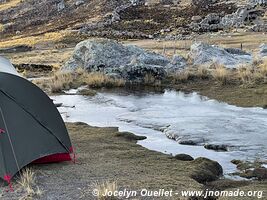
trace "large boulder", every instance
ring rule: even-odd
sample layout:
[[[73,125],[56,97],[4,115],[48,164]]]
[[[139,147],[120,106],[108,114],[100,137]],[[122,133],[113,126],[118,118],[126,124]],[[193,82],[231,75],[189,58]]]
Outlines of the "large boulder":
[[[89,71],[101,71],[109,75],[110,74],[114,75],[119,76],[128,80],[141,80],[148,74],[152,75],[159,79],[163,78],[166,74],[166,70],[174,68],[181,65],[178,63],[173,64],[169,59],[161,55],[151,52],[145,50],[135,46],[129,45],[124,45],[113,40],[103,39],[95,39],[93,40],[87,40],[80,43],[76,46],[73,54],[71,58],[65,65],[62,69],[74,70],[80,67],[87,69]]]
[[[191,46],[191,50],[189,54],[189,56],[195,65],[199,65],[211,63],[217,63],[223,65],[228,68],[235,68],[239,66],[237,65],[252,63],[253,59],[252,55],[239,49],[230,48],[226,49],[216,46],[210,45],[203,43],[196,43]]]

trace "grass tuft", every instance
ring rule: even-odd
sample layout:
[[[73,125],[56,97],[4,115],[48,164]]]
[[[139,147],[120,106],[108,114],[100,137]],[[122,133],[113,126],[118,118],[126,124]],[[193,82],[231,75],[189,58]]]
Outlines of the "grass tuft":
[[[229,79],[229,71],[222,65],[216,64],[214,70],[212,70],[211,74],[214,79],[222,83],[223,85],[227,84],[227,83]]]
[[[87,73],[83,74],[83,78],[82,79],[86,84],[87,85],[92,88],[98,88],[105,87],[109,88],[114,87],[120,87],[125,86],[125,82],[123,79],[117,78],[112,77],[108,76],[101,72],[94,72],[90,73]]]
[[[91,88],[100,88],[104,87],[108,88],[115,87],[121,87],[125,86],[125,81],[122,79],[108,76],[101,72],[92,72],[90,73],[85,70],[81,68],[79,68],[74,72],[64,71],[60,71],[54,72],[54,73],[51,77],[47,78],[39,79],[33,81],[33,84],[34,83],[44,90],[50,93],[59,93],[63,91],[64,90],[68,90],[68,89],[80,87],[80,86],[85,85],[89,86]]]
[[[27,194],[20,199],[30,199],[35,196],[41,196],[43,192],[42,192],[38,186],[36,186],[36,182],[35,173],[31,168],[27,168],[22,170],[18,183],[23,191]]]
[[[113,195],[115,191],[118,191],[118,186],[116,181],[106,181],[102,183],[95,183],[94,187],[98,192],[97,199],[100,200],[114,200],[118,199],[117,197],[113,196],[108,196],[110,197],[105,196],[105,195],[107,191],[113,193]]]

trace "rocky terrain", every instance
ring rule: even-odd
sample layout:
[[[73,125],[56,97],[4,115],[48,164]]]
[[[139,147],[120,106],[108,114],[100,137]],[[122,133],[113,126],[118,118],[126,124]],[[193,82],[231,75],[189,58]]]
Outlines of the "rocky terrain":
[[[210,1],[199,0],[185,1],[179,1],[123,0],[114,0],[110,1],[104,0],[72,0],[66,1],[62,0],[44,1],[39,1],[27,0],[21,1],[9,0],[0,2],[0,30],[1,34],[0,39],[7,38],[11,36],[22,36],[37,35],[62,30],[73,31],[90,36],[94,36],[116,38],[154,38],[177,39],[186,38],[190,35],[198,34],[202,34],[206,32],[231,31],[238,29],[242,29],[248,31],[262,32],[266,31],[266,2],[261,0],[233,1],[218,0]]]

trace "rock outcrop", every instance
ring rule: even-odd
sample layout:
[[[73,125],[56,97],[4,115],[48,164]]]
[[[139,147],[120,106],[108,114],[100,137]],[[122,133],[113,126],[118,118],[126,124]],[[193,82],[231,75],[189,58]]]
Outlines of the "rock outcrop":
[[[262,9],[258,9],[254,6],[247,6],[239,8],[238,8],[236,12],[232,13],[233,14],[224,15],[221,13],[211,13],[207,15],[204,19],[199,22],[193,21],[189,26],[192,31],[197,32],[215,32],[221,30],[226,30],[234,28],[240,28],[240,27],[248,25],[253,22],[260,17],[263,13]],[[257,32],[264,31],[265,29],[264,30],[265,25],[264,24],[260,26],[257,26],[253,25],[251,29],[252,31],[257,30]]]
[[[172,62],[167,58],[161,55],[154,53],[146,51],[136,46],[127,45],[123,45],[113,40],[101,39],[96,40],[87,40],[80,43],[76,46],[73,55],[69,61],[65,65],[62,69],[74,70],[80,67],[87,69],[89,71],[101,71],[108,75],[120,77],[130,81],[134,80],[138,80],[142,81],[145,76],[149,74],[158,79],[162,79],[166,74],[168,70],[176,69],[185,65],[180,58]]]
[[[235,49],[231,48],[226,49],[216,46],[206,44],[202,43],[196,43],[191,46],[191,52],[190,50],[189,56],[195,65],[200,65],[210,63],[217,63],[229,68],[234,68],[241,64],[245,64],[252,63],[253,58],[252,55],[239,49]]]

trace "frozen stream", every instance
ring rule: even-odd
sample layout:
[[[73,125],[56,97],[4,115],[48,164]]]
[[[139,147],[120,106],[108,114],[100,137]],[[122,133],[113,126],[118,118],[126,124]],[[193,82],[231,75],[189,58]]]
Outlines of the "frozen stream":
[[[70,122],[75,122],[79,121],[87,123],[93,126],[105,127],[110,126],[118,126],[120,131],[128,131],[140,135],[147,136],[147,139],[138,143],[149,149],[172,154],[186,153],[194,157],[206,157],[218,161],[223,167],[226,174],[235,171],[236,166],[230,163],[231,159],[252,160],[258,159],[267,160],[267,110],[260,108],[243,108],[229,105],[224,103],[220,103],[214,100],[210,100],[195,93],[187,94],[181,92],[167,91],[161,94],[155,93],[101,92],[93,97],[88,97],[77,95],[62,95],[53,97],[57,102],[61,102],[69,106],[75,106],[75,108],[69,108],[63,107],[58,109],[63,113],[64,120]],[[213,150],[208,150],[203,147],[204,144],[226,145],[228,148],[228,152],[217,152]],[[182,145],[177,142],[194,142],[196,146],[188,145]],[[166,138],[166,134],[175,136],[177,141]]]

